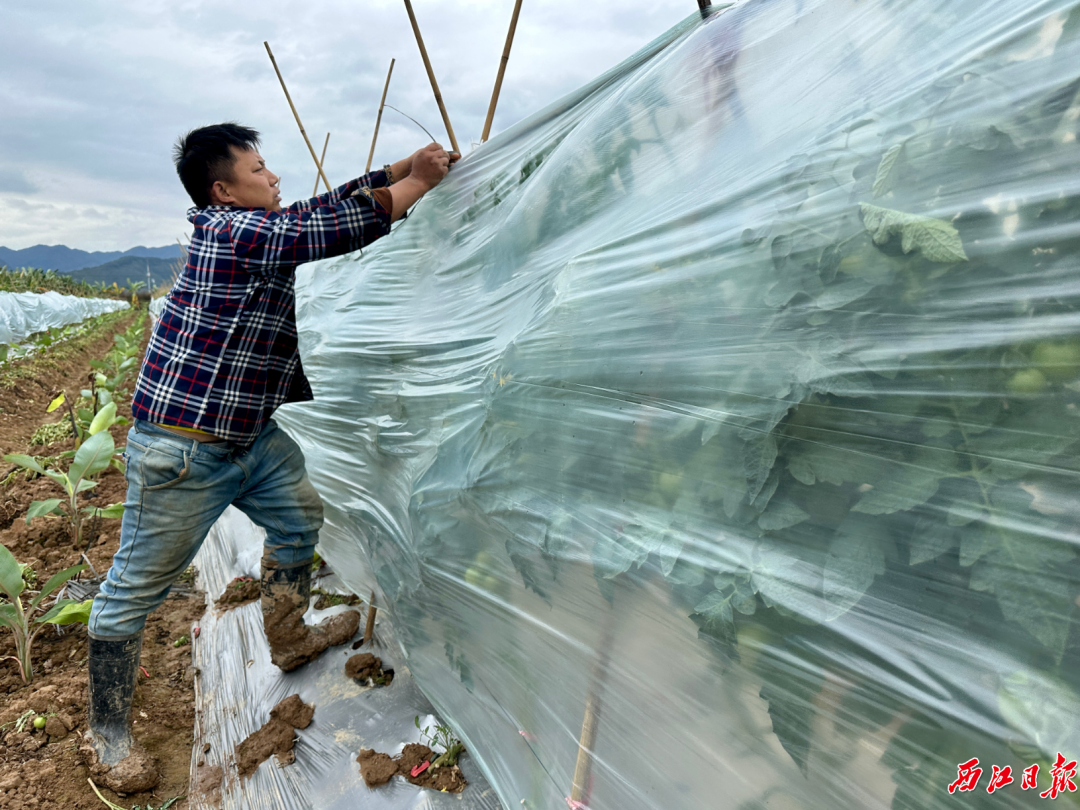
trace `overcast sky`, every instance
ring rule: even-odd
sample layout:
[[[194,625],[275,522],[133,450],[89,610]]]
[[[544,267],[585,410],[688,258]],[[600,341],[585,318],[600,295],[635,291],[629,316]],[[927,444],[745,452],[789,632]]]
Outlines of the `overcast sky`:
[[[166,245],[188,231],[184,212],[190,204],[172,168],[170,151],[178,135],[190,128],[233,118],[263,133],[262,153],[271,169],[282,176],[283,197],[290,200],[311,195],[315,170],[261,43],[268,39],[310,137],[320,151],[327,130],[332,132],[325,165],[331,183],[340,183],[363,172],[379,99],[391,57],[397,58],[387,101],[422,122],[439,140],[446,137],[402,0],[316,0],[312,2],[212,2],[205,0],[16,3],[0,0],[0,245],[18,249],[43,242],[91,250],[122,250],[138,245]],[[492,136],[605,71],[696,10],[695,0],[626,0],[616,3],[563,0],[525,0],[494,123]],[[414,7],[461,150],[479,140],[514,0],[414,0]],[[397,160],[428,141],[415,125],[391,111],[385,111],[373,165]]]

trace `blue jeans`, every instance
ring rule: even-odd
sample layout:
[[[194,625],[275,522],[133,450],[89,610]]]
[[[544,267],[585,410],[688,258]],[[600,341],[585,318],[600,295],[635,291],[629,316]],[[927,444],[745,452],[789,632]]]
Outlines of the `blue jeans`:
[[[213,524],[231,503],[267,531],[262,566],[281,568],[310,563],[323,521],[322,501],[306,475],[302,450],[271,420],[251,447],[245,450],[226,442],[204,443],[172,433],[138,419],[129,431],[126,451],[128,484],[119,549],[92,608],[88,629],[94,638],[119,640],[140,634],[148,615],[164,601],[173,583],[190,565]]]

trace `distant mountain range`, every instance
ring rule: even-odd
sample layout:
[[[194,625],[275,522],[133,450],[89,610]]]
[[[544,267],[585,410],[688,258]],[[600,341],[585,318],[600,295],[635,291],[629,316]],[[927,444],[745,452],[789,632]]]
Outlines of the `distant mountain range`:
[[[128,280],[146,282],[148,267],[152,280],[150,289],[154,289],[164,283],[172,280],[176,265],[176,259],[150,258],[135,256],[123,256],[103,264],[74,271],[68,274],[73,279],[90,283],[104,282],[107,286],[115,283],[122,287],[127,286]]]
[[[115,260],[130,257],[157,259],[175,259],[181,255],[180,247],[176,244],[162,247],[148,247],[138,246],[125,251],[104,252],[100,251],[90,252],[59,245],[50,246],[39,245],[19,250],[12,249],[0,246],[0,265],[5,265],[12,269],[24,267],[55,270],[66,273],[102,266]],[[142,270],[142,276],[145,277],[145,265]]]

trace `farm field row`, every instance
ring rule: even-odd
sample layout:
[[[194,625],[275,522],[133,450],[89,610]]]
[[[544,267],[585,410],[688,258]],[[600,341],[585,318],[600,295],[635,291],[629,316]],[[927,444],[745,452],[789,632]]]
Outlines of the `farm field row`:
[[[145,310],[129,310],[96,317],[80,332],[29,357],[9,360],[0,371],[0,452],[36,458],[43,468],[68,472],[75,444],[70,424],[74,417],[84,444],[113,442],[116,454],[123,450],[130,413],[129,395],[138,359],[116,385],[116,368],[124,363],[124,341],[128,356],[141,356],[147,334]],[[88,773],[76,750],[86,726],[86,673],[87,641],[85,624],[75,623],[62,627],[44,626],[31,647],[32,681],[25,683],[17,661],[8,658],[0,667],[0,805],[16,810],[104,807],[87,782]],[[194,717],[189,645],[174,646],[204,609],[201,596],[182,584],[163,610],[150,618],[142,654],[143,669],[133,711],[135,735],[160,754],[165,777],[157,795],[121,797],[105,792],[104,797],[123,806],[159,807],[168,799],[186,794]],[[73,541],[72,521],[59,514],[25,520],[33,505],[65,494],[54,480],[27,472],[26,466],[4,461],[0,486],[0,543],[28,570],[22,601],[25,606],[50,577],[73,566],[87,565],[78,575],[83,581],[106,571],[119,543],[119,521],[85,513],[78,544]],[[76,509],[122,503],[126,486],[120,468],[107,463],[95,476],[97,484],[77,496]],[[16,655],[13,633],[7,629],[0,633],[0,658]],[[85,389],[98,404],[98,426],[113,423],[91,437],[88,432],[95,416],[92,400],[79,396]],[[49,606],[59,589],[41,603]],[[171,806],[184,809],[185,799]]]

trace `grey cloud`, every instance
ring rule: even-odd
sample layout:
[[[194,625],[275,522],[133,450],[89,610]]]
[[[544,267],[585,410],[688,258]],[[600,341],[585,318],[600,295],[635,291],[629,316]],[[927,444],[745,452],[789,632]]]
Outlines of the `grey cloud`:
[[[59,0],[51,3],[7,5],[0,31],[0,110],[0,167],[0,188],[43,202],[61,192],[72,203],[128,212],[129,223],[114,238],[154,244],[173,241],[162,225],[174,216],[180,231],[188,201],[173,172],[170,153],[175,137],[196,126],[232,118],[256,127],[264,134],[264,157],[283,178],[287,195],[309,194],[315,171],[262,46],[269,39],[316,150],[328,129],[333,133],[326,163],[331,179],[340,183],[363,168],[389,59],[397,58],[388,101],[423,123],[440,140],[446,136],[401,2],[326,0],[300,13],[282,14],[279,4],[224,4],[201,0],[177,0],[169,4]],[[693,0],[626,0],[614,6],[555,0],[531,0],[524,6],[495,122],[496,133],[588,81],[694,11]],[[460,145],[465,148],[480,135],[512,6],[511,0],[481,5],[469,0],[413,0]],[[376,165],[401,157],[422,145],[427,139],[411,122],[387,112],[375,156]],[[61,221],[47,225],[42,221],[20,223],[17,230],[33,245],[35,226],[52,234],[68,226]],[[121,249],[132,246],[125,242],[95,247]]]
[[[31,194],[39,189],[28,180],[21,169],[10,167],[0,167],[0,192],[20,193]]]

